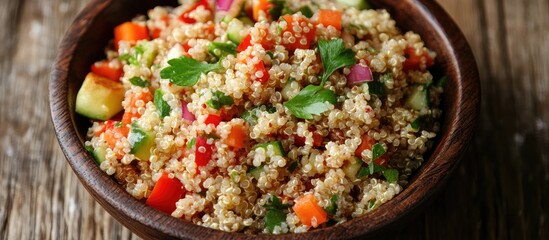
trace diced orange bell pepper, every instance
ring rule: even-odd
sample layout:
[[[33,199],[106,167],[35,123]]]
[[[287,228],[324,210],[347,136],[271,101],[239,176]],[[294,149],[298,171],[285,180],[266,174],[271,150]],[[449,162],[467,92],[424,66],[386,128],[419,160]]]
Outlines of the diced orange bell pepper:
[[[118,49],[120,41],[126,41],[131,44],[135,44],[138,40],[149,40],[149,32],[146,26],[137,23],[131,22],[126,22],[114,28],[114,42],[116,49]]]
[[[307,194],[296,199],[293,207],[292,208],[299,219],[303,224],[309,226],[316,227],[328,221],[327,213],[319,206],[317,201],[313,194]]]
[[[286,27],[283,28],[281,32],[281,44],[285,46],[287,50],[304,49],[309,49],[314,42],[315,38],[316,30],[316,26],[309,21],[309,19],[303,16],[295,15],[284,15],[279,22],[279,24],[282,24],[282,20],[286,22]],[[299,29],[299,31],[295,31],[294,28]]]
[[[341,30],[342,22],[342,12],[337,10],[319,10],[318,15],[318,23],[324,25],[325,27],[332,26],[338,30]]]
[[[231,129],[231,131],[225,140],[225,142],[227,145],[232,147],[236,149],[240,149],[243,148],[247,136],[243,126],[241,125],[234,125]]]

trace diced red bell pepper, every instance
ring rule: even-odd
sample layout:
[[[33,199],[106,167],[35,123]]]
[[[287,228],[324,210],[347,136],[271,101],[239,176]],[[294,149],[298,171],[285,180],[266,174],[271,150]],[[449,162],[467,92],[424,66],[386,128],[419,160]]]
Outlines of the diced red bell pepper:
[[[362,142],[361,143],[358,147],[355,152],[355,156],[359,158],[361,158],[362,152],[367,149],[372,150],[374,144],[376,143],[375,140],[369,137],[368,134],[364,134],[362,138]],[[380,165],[384,167],[388,167],[388,157],[386,153],[384,155],[380,156],[376,159],[374,161],[375,164]]]
[[[220,116],[210,114],[210,115],[206,116],[208,117],[206,118],[204,123],[207,124],[212,124],[217,127],[222,120]]]
[[[239,52],[245,51],[247,48],[251,46],[251,39],[252,39],[250,34],[248,34],[242,41],[239,45],[236,50]]]
[[[189,16],[189,14],[197,9],[198,7],[203,6],[206,10],[211,11],[210,5],[209,4],[207,0],[199,0],[194,6],[190,8],[185,11],[179,16],[179,20],[185,23],[192,24],[196,23],[197,21],[197,20]]]
[[[103,60],[101,61],[95,62],[91,67],[91,72],[100,76],[119,82],[120,78],[123,74],[123,70],[122,65],[118,60]]]
[[[269,72],[267,70],[262,60],[259,63],[255,65],[255,67],[256,73],[251,75],[254,76],[251,78],[262,83],[266,83],[269,80],[270,76]],[[260,73],[261,77],[257,77],[256,74],[259,73]]]
[[[176,178],[170,178],[168,173],[164,172],[157,182],[152,191],[149,197],[146,202],[147,205],[166,213],[170,214],[176,209],[176,205],[177,201],[183,197],[186,192],[180,180]]]
[[[422,64],[424,61],[425,65],[425,69],[427,69],[433,65],[434,64],[434,60],[431,56],[428,51],[424,51],[420,54],[419,55],[416,53],[416,49],[411,47],[407,47],[405,50],[406,59],[404,63],[403,64],[403,71],[407,72],[410,71],[421,70]]]
[[[195,163],[199,166],[205,166],[212,158],[213,150],[211,145],[207,143],[207,139],[204,138],[200,136],[196,137],[195,159]]]
[[[313,147],[318,147],[322,146],[323,139],[322,135],[318,134],[317,132],[313,132]],[[299,147],[304,146],[306,141],[305,137],[294,135],[294,144]]]

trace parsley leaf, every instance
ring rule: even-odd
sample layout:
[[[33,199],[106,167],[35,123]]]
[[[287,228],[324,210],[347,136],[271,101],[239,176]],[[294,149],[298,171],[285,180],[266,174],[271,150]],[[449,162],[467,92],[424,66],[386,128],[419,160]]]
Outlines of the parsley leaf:
[[[327,89],[323,89],[322,86],[309,85],[299,92],[295,97],[284,103],[284,106],[295,116],[299,118],[306,119],[312,119],[314,115],[318,115],[328,110],[330,104],[335,104],[337,100],[336,95],[333,91]]]
[[[330,205],[324,209],[328,214],[332,215],[336,214],[338,207],[337,202],[339,199],[340,198],[336,195],[332,195],[331,199],[330,200]]]
[[[374,174],[375,173],[384,171],[386,169],[383,166],[376,164],[372,162],[372,163],[368,165],[368,173],[369,173],[368,175]]]
[[[355,53],[350,49],[345,48],[342,39],[329,40],[331,41],[320,40],[318,43],[321,58],[324,68],[324,73],[321,78],[321,86],[323,86],[329,77],[338,69],[349,66],[355,64]]]
[[[208,101],[206,103],[208,106],[214,109],[218,110],[222,108],[224,106],[231,106],[234,102],[233,98],[220,91],[216,91],[218,90],[212,92],[212,98]]]
[[[143,79],[139,77],[133,77],[129,80],[132,85],[133,85],[145,88],[150,86],[150,83],[146,80]]]
[[[368,207],[368,209],[372,209],[377,206],[375,204],[376,202],[376,200],[375,199],[371,199],[369,202]]]
[[[169,66],[163,69],[160,74],[162,79],[169,79],[173,83],[180,86],[194,86],[198,81],[203,73],[206,74],[209,72],[217,70],[222,67],[218,64],[213,64],[203,63],[196,60],[192,58],[183,56],[183,57],[172,59],[168,61]]]
[[[288,204],[283,204],[282,202],[277,196],[271,195],[267,202],[264,206],[267,210],[264,220],[265,227],[269,230],[268,231],[272,233],[274,229],[276,226],[280,226],[282,222],[286,221],[286,214],[283,210],[291,206]]]
[[[155,92],[154,99],[154,103],[161,118],[163,118],[170,115],[171,108],[167,102],[163,99],[163,94],[161,90],[159,89],[158,88]]]

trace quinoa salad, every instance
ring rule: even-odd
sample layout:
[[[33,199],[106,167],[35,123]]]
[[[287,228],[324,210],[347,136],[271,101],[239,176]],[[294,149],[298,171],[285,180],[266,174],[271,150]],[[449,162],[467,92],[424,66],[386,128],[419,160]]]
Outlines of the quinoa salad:
[[[210,228],[233,232],[280,234],[304,232],[341,223],[374,210],[400,193],[425,159],[424,154],[431,149],[440,126],[440,104],[445,78],[435,78],[429,70],[435,61],[436,53],[428,49],[417,33],[400,31],[386,9],[372,9],[367,0],[292,0],[182,0],[177,7],[160,6],[115,27],[113,41],[105,48],[106,58],[92,65],[76,97],[76,112],[91,120],[85,145],[102,170],[116,181],[130,194],[150,206],[174,217]]]

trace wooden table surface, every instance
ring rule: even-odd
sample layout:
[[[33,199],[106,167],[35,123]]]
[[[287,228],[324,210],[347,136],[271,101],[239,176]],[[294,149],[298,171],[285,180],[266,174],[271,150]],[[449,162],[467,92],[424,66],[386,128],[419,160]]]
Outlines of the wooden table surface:
[[[482,108],[478,131],[471,148],[444,189],[423,212],[400,230],[387,235],[386,239],[549,239],[549,87],[549,0],[438,0],[455,20],[465,34],[475,54],[480,72],[482,89]],[[66,162],[55,138],[49,114],[47,89],[51,65],[55,57],[58,43],[75,16],[89,0],[0,0],[0,48],[0,237],[7,239],[136,239],[137,237],[111,217],[91,197],[81,185]]]

